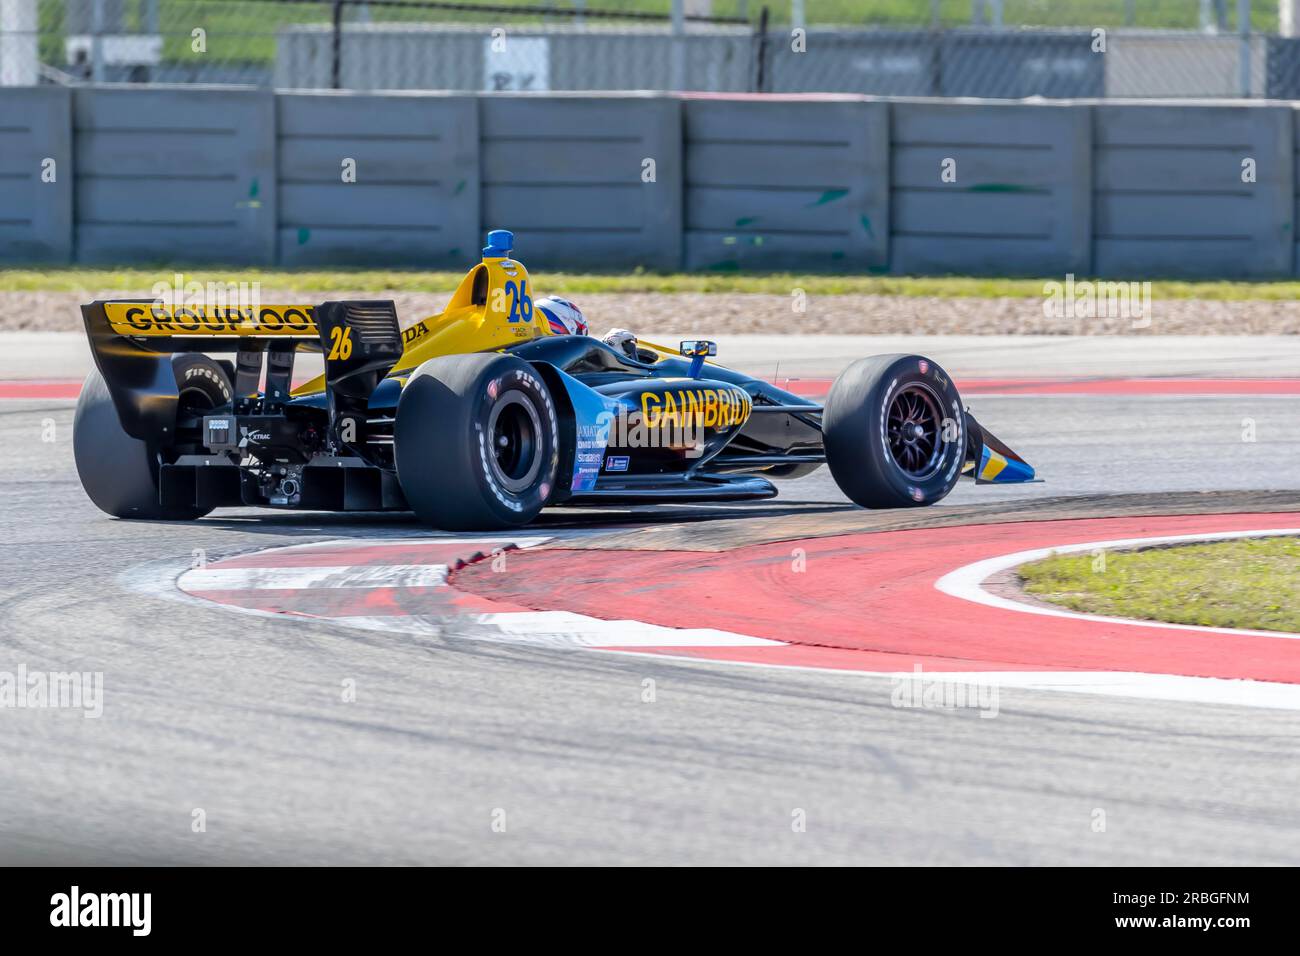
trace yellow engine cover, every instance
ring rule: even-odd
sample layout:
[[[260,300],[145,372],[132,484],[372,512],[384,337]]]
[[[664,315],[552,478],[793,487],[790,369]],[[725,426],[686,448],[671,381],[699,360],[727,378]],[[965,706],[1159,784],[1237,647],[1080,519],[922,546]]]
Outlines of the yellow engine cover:
[[[403,331],[403,353],[389,376],[405,376],[429,359],[445,355],[492,351],[548,334],[548,325],[535,314],[527,271],[521,262],[507,257],[485,258],[465,275],[443,312],[421,320]],[[325,380],[323,374],[293,390],[295,397],[324,390]]]

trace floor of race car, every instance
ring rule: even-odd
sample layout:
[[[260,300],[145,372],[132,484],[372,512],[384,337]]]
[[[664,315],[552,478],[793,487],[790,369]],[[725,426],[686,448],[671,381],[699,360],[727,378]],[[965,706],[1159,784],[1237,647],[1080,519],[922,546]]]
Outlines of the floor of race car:
[[[0,715],[0,862],[405,863],[604,862],[1293,864],[1300,860],[1300,821],[1294,771],[1300,710],[1003,686],[996,720],[969,709],[897,705],[897,684],[885,677],[447,637],[443,632],[355,628],[305,613],[254,614],[184,596],[174,583],[188,569],[320,541],[402,545],[435,537],[408,518],[234,511],[188,525],[107,521],[82,496],[70,458],[71,402],[0,401],[3,548],[0,552],[0,671],[102,671],[103,715],[13,707]],[[1293,394],[1093,394],[970,398],[979,418],[1038,467],[1047,483],[1016,488],[963,486],[935,509],[877,514],[847,508],[825,472],[784,486],[782,498],[750,505],[554,511],[530,530],[570,549],[729,551],[777,540],[978,522],[1204,512],[1296,513],[1300,498],[1293,470],[1300,427]],[[649,607],[610,584],[609,607]],[[545,582],[561,605],[570,581]]]

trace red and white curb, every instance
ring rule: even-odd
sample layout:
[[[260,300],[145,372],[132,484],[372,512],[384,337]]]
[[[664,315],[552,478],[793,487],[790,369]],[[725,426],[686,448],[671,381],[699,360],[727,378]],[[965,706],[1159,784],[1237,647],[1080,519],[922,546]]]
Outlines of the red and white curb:
[[[1054,551],[1085,551],[1179,541],[1300,533],[1256,514],[1042,522],[878,533],[753,546],[727,553],[575,550],[544,536],[352,539],[285,547],[213,562],[171,578],[182,595],[247,613],[294,618],[381,633],[635,653],[747,665],[896,677],[921,671],[931,680],[1157,699],[1300,709],[1300,645],[1288,634],[1101,618],[1015,602],[982,589],[988,576]],[[791,550],[802,550],[807,572],[790,574]],[[1129,533],[1107,537],[1094,533],[1104,527]]]
[[[255,613],[289,615],[358,629],[408,635],[445,636],[540,646],[607,649],[764,646],[777,642],[708,628],[670,628],[629,620],[609,620],[559,611],[539,612],[501,602],[482,601],[446,586],[450,566],[480,555],[508,570],[515,550],[532,548],[551,540],[545,537],[447,537],[414,539],[343,540],[279,548],[215,562],[182,572],[175,585],[192,597]]]
[[[475,563],[451,575],[452,586],[486,597],[598,615],[614,594],[622,614],[657,624],[711,626],[783,642],[773,647],[645,652],[772,666],[823,668],[892,675],[920,670],[934,680],[997,682],[1003,685],[1180,700],[1300,709],[1300,643],[1279,632],[1188,627],[1050,611],[1045,615],[1018,602],[1007,603],[977,587],[989,574],[1054,550],[1131,546],[1140,539],[1209,538],[1285,533],[1288,516],[1248,514],[1063,520],[856,534],[742,547],[726,553],[605,551],[599,563],[558,545],[524,556],[521,575],[491,576]],[[564,591],[554,595],[538,581],[565,580]],[[971,593],[952,593],[960,581]]]

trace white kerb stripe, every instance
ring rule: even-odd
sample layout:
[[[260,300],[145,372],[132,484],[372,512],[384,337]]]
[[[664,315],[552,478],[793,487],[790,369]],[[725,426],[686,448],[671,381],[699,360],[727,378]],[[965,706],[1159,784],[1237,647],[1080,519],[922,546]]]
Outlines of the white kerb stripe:
[[[350,616],[322,618],[336,625],[393,633],[443,635],[466,639],[557,647],[604,648],[670,647],[675,648],[783,646],[782,642],[712,629],[679,629],[632,621],[608,621],[568,612],[544,611],[540,612],[495,612],[449,617],[392,616]]]
[[[946,574],[935,583],[936,589],[951,596],[1000,609],[1040,615],[1118,624],[1243,636],[1254,636],[1284,639],[1300,639],[1300,634],[1273,631],[1209,627],[1095,615],[1022,603],[990,593],[983,588],[983,582],[996,573],[1054,555],[1103,550],[1117,550],[1154,545],[1218,541],[1250,538],[1300,535],[1300,528],[1275,529],[1191,534],[1096,541],[1023,551],[987,559],[964,566]]]
[[[417,564],[413,565],[364,565],[331,567],[225,568],[218,567],[194,569],[183,573],[178,580],[179,587],[186,592],[281,589],[286,590],[325,588],[438,587],[446,582],[448,566],[444,564]]]

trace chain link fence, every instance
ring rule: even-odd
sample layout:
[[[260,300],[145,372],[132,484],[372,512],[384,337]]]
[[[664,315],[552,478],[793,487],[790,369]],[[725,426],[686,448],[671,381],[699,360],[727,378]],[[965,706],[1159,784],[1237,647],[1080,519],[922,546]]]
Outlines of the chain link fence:
[[[902,95],[1008,97],[1300,97],[1300,58],[1291,15],[1300,0],[681,0],[526,0],[496,0],[486,4],[401,0],[0,0],[0,85],[102,82],[251,84],[284,88],[499,90],[687,90],[721,92],[841,92]]]

